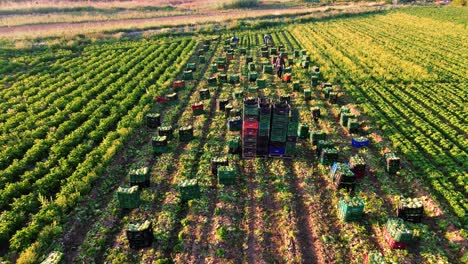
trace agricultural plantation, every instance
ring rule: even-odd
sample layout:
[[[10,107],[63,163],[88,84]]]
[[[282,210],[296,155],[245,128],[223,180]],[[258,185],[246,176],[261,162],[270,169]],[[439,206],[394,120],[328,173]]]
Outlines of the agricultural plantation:
[[[463,263],[468,262],[467,243],[467,144],[468,38],[465,7],[412,7],[380,12],[253,28],[238,26],[230,30],[196,33],[162,33],[143,38],[131,38],[91,40],[82,37],[72,44],[63,43],[34,48],[0,47],[0,262],[5,263]],[[276,75],[276,62],[280,53],[284,61],[282,77]],[[264,35],[271,36],[265,46]]]

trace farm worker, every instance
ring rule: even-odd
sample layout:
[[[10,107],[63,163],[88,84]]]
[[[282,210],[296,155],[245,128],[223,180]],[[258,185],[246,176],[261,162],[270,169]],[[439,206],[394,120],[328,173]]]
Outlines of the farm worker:
[[[285,64],[285,61],[282,53],[280,53],[276,60],[274,64],[276,69],[276,73],[279,78],[283,77],[282,76],[283,69]]]
[[[231,38],[231,42],[236,43],[240,40],[235,36],[234,36]]]
[[[264,35],[264,45],[268,46],[271,42],[272,40],[272,38],[270,34],[268,33]]]

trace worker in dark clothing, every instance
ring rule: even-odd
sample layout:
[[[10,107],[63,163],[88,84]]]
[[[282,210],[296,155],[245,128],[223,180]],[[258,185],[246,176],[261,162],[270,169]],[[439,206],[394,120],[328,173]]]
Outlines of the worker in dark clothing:
[[[283,70],[285,65],[285,61],[282,53],[280,53],[276,59],[274,64],[276,71],[277,76],[280,78],[282,77]]]
[[[270,34],[265,34],[264,37],[264,45],[269,46],[271,43],[272,45],[272,38]]]

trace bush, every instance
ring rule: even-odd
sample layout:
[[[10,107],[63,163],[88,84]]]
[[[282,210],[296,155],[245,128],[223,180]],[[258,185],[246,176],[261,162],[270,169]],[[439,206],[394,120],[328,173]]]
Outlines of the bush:
[[[223,5],[223,8],[227,9],[232,8],[250,8],[259,6],[259,1],[257,0],[233,0],[229,3],[227,3]]]

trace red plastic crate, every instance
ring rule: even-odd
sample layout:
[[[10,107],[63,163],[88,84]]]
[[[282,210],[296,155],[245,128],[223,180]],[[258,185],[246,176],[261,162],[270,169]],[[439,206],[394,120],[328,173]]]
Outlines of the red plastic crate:
[[[224,70],[225,68],[225,66],[223,65],[217,65],[218,70]]]
[[[242,132],[242,136],[256,136],[258,131],[259,130],[251,129],[243,129]]]
[[[173,83],[173,87],[176,88],[185,88],[185,81],[181,80],[183,81],[174,81]]]
[[[226,56],[226,59],[229,61],[234,59],[234,57],[232,56]]]
[[[155,96],[154,98],[156,102],[166,102],[167,100],[167,98],[163,97],[159,97]]]
[[[200,105],[196,104],[192,104],[191,108],[192,108],[193,111],[198,110],[203,110],[203,106],[201,103]]]
[[[258,121],[244,121],[243,124],[243,128],[246,129],[258,129],[259,125]]]
[[[394,240],[388,232],[387,231],[385,226],[383,229],[383,232],[385,239],[389,245],[391,249],[405,249],[407,246],[407,244],[402,242],[398,242]]]
[[[351,169],[351,170],[355,175],[357,178],[361,178],[365,176],[366,172],[364,168],[364,170],[358,169]]]
[[[287,73],[283,75],[282,76],[282,80],[285,81],[291,81],[292,75],[288,73]]]

